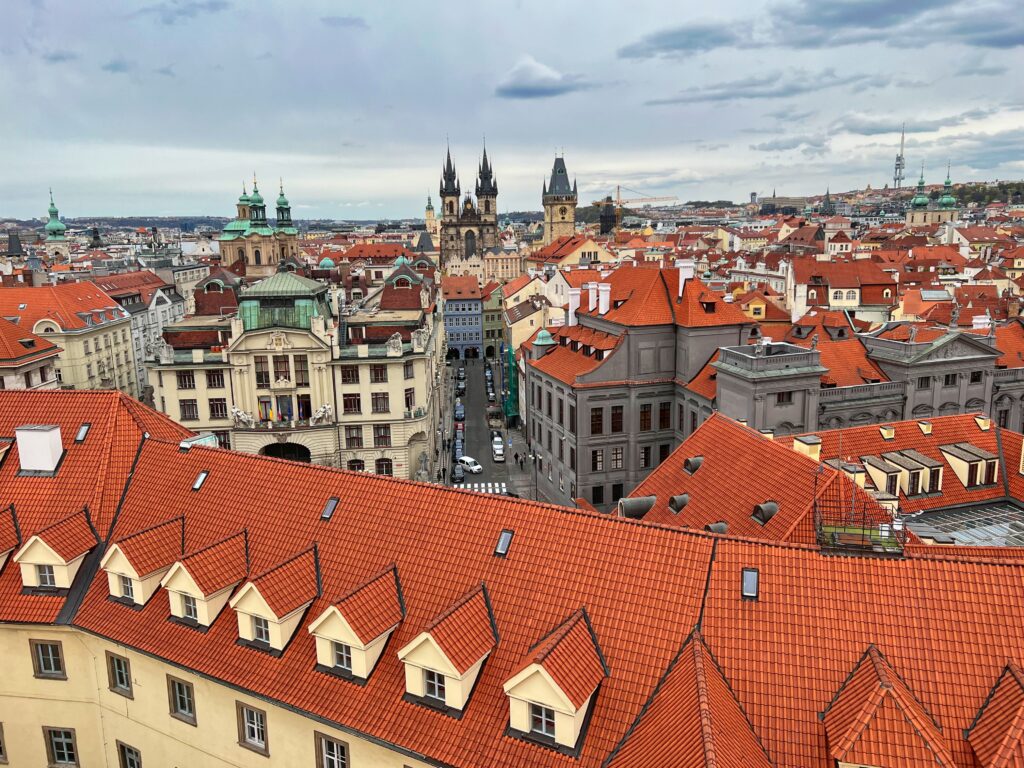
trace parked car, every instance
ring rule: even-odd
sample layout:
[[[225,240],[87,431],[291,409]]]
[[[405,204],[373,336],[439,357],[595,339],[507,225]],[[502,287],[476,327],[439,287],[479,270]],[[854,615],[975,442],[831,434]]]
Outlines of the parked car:
[[[485,368],[485,378],[490,382],[493,378],[493,374],[492,370],[488,367],[489,368]]]
[[[466,377],[466,372],[465,367],[460,367],[457,371],[457,377],[460,381],[464,381]]]
[[[454,449],[453,454],[453,458],[457,463],[463,456],[463,451],[461,447]]]
[[[492,450],[504,449],[504,441],[500,434],[492,437]]]
[[[467,456],[462,456],[456,462],[463,467],[463,469],[473,474],[477,474],[483,472],[483,467],[474,458]]]
[[[460,404],[455,406],[454,413],[454,420],[457,422],[463,422],[465,419],[465,409],[463,405]]]
[[[505,462],[505,454],[503,445],[499,445],[495,446],[492,446],[492,460],[497,463],[501,463]]]
[[[451,474],[451,483],[463,483],[465,479],[465,472],[462,466],[458,464],[455,464],[452,469]]]
[[[458,381],[456,387],[456,394],[462,395],[466,393],[466,381]]]
[[[489,390],[487,395],[488,403],[492,403],[496,402],[496,398],[495,394],[493,390]]]

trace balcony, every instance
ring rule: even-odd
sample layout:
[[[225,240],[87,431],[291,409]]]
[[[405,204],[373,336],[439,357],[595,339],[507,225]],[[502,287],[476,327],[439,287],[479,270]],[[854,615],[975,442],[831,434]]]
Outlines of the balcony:
[[[404,417],[406,420],[419,419],[427,416],[427,410],[425,407],[421,406],[413,409],[404,411]]]
[[[897,381],[895,382],[883,382],[844,387],[824,388],[820,390],[820,402],[825,403],[847,402],[865,399],[871,399],[885,396],[896,397],[902,396],[907,386],[906,382]]]
[[[310,419],[295,419],[291,420],[257,420],[250,426],[244,423],[236,423],[232,429],[239,431],[254,432],[283,432],[307,430],[332,429],[336,428],[336,423],[333,419],[323,422],[312,424]]]

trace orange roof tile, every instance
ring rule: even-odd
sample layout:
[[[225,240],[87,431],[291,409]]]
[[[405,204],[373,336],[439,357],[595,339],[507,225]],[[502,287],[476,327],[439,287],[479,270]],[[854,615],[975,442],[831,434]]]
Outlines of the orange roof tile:
[[[425,630],[441,649],[461,676],[494,649],[498,638],[485,585],[481,582],[426,625]]]
[[[982,706],[976,719],[967,732],[967,738],[983,768],[1019,768],[1024,765],[1024,673],[1016,662],[1011,661],[1006,667]]]
[[[442,278],[442,287],[443,295],[446,300],[469,299],[481,299],[481,293],[479,283],[476,277],[470,276],[446,276]]]
[[[528,364],[537,370],[569,385],[575,384],[578,378],[598,368],[603,361],[587,355],[580,351],[574,352],[569,347],[556,346],[538,360],[529,360]]]
[[[168,567],[181,558],[183,554],[185,520],[183,515],[156,525],[150,528],[120,539],[115,542],[137,573],[142,578]]]
[[[275,566],[252,579],[252,582],[277,618],[282,618],[313,601],[319,595],[319,579],[316,550],[314,546]]]
[[[0,554],[7,553],[17,548],[21,542],[20,533],[19,533],[15,510],[13,506],[10,506],[0,512]]]
[[[180,561],[204,595],[209,596],[243,581],[248,573],[248,556],[247,533],[238,532],[188,554]]]
[[[87,511],[83,509],[38,531],[34,535],[40,539],[66,562],[70,562],[90,551],[99,543],[99,538],[88,516]]]
[[[335,605],[356,635],[364,644],[368,644],[399,623],[405,617],[399,587],[398,575],[396,566],[392,565],[337,600]]]
[[[43,337],[32,333],[30,329],[22,327],[0,317],[0,366],[18,366],[31,362],[51,357],[56,357],[62,349]]]
[[[540,664],[578,710],[585,703],[608,673],[598,642],[590,625],[585,609],[578,609],[541,641],[530,655],[524,668],[531,664]]]
[[[54,321],[63,330],[83,329],[97,322],[107,322],[128,318],[129,314],[98,286],[88,282],[28,287],[5,287],[0,290],[0,316],[7,318],[17,318],[17,325],[24,330],[32,331],[40,320],[47,319]]]

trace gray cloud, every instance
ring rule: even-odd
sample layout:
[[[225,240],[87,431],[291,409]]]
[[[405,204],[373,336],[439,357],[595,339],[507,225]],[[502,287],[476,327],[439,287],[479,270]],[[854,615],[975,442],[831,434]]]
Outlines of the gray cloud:
[[[938,160],[951,157],[956,164],[982,171],[988,171],[1013,164],[1019,168],[1024,167],[1020,159],[1024,154],[1024,128],[1015,128],[993,133],[972,132],[942,137],[933,141],[919,142],[918,146]]]
[[[515,99],[528,99],[547,98],[587,89],[593,88],[594,84],[577,75],[561,73],[525,54],[505,76],[495,89],[495,95],[502,98]]]
[[[134,70],[135,64],[122,58],[116,58],[108,61],[101,66],[101,70],[114,74],[126,74]]]
[[[144,16],[152,16],[158,19],[162,24],[173,25],[181,21],[193,19],[203,14],[218,13],[230,7],[230,3],[225,0],[166,0],[143,8],[137,11],[135,15]]]
[[[628,45],[621,47],[618,51],[618,55],[623,58],[677,57],[727,47],[737,47],[744,42],[744,36],[723,23],[695,23],[684,26],[651,33]]]
[[[904,119],[892,116],[883,116],[854,113],[843,116],[833,123],[832,130],[836,132],[844,132],[858,135],[869,136],[899,132],[903,129]],[[996,113],[996,108],[977,108],[946,117],[928,119],[914,118],[906,122],[905,129],[907,133],[926,133],[949,127],[961,125],[971,120],[982,119]]]
[[[75,52],[64,50],[59,50],[42,54],[41,58],[46,62],[51,64],[68,62],[78,59],[79,55]]]
[[[176,77],[176,74],[173,69],[173,65],[166,65],[168,66],[161,67],[154,70],[154,73],[157,74],[168,77]]]
[[[794,70],[787,73],[777,72],[703,86],[688,88],[671,97],[650,100],[644,103],[651,105],[661,105],[757,99],[780,99],[848,85],[856,92],[871,88],[884,87],[892,82],[890,78],[880,75],[855,74],[839,75],[831,67],[815,74],[802,70]]]
[[[1008,67],[1000,65],[987,64],[980,57],[971,59],[965,62],[959,67],[953,71],[953,75],[961,77],[974,76],[996,76],[1004,74],[1009,71]]]
[[[368,28],[368,24],[363,18],[356,16],[338,16],[325,16],[320,18],[321,23],[329,27],[336,28],[355,28],[364,29]]]
[[[783,136],[764,142],[749,146],[753,150],[763,152],[779,152],[800,149],[805,155],[815,155],[822,154],[829,149],[829,137],[825,134],[813,134],[811,135],[799,135]]]
[[[780,109],[765,113],[765,116],[779,120],[784,120],[788,122],[803,121],[815,116],[817,112],[813,110],[801,111],[796,111],[789,109]]]

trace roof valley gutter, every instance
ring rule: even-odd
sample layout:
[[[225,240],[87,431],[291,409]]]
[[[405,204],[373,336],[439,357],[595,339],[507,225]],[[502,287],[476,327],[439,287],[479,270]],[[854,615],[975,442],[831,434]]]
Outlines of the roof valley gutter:
[[[994,428],[997,445],[999,460],[999,464],[1002,468],[1002,482],[1005,496],[1009,498],[1011,495],[1008,478],[1007,466],[1004,454],[1004,450],[1001,435],[1002,428],[995,426]]]
[[[702,626],[713,570],[713,566],[716,558],[718,539],[713,540],[712,549],[709,559],[706,580],[702,597],[700,610],[695,628],[698,631],[702,631]]]

